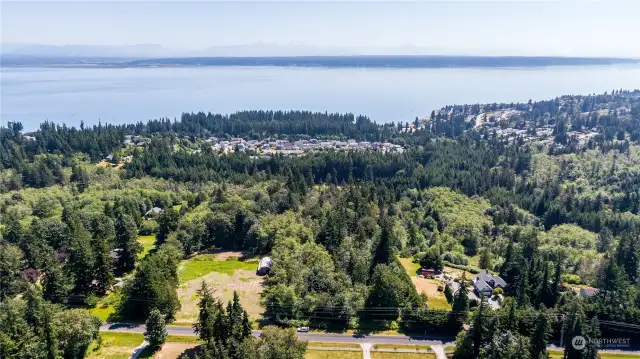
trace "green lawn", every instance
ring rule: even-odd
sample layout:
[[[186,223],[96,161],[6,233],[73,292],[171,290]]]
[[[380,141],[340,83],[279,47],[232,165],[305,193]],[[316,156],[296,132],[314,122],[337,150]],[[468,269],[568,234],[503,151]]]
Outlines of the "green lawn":
[[[141,259],[145,257],[151,250],[155,248],[155,236],[151,235],[148,235],[144,236],[138,236],[138,240],[143,246],[143,250],[142,252],[138,254],[138,259]]]
[[[431,346],[423,345],[415,345],[393,344],[376,344],[372,347],[375,349],[406,349],[425,350],[429,350]]]
[[[190,343],[194,343],[197,344],[201,343],[199,337],[195,336],[174,335],[168,335],[166,339],[166,342]]]
[[[428,297],[428,301],[427,304],[428,308],[432,309],[451,310],[451,305],[447,302],[446,297],[434,296],[430,296],[432,297]]]
[[[102,340],[101,346],[96,342],[92,343],[88,351],[87,359],[128,359],[135,349],[142,343],[144,338],[142,334],[133,333],[110,332],[106,333],[100,333]],[[145,356],[141,356],[143,359]]]
[[[362,347],[358,344],[350,343],[338,343],[318,342],[309,342],[307,347],[325,347],[346,348],[360,348]]]
[[[207,275],[208,273],[215,272],[232,275],[235,270],[244,269],[254,270],[258,266],[254,263],[249,263],[240,261],[234,258],[230,258],[224,261],[216,261],[214,254],[205,254],[196,256],[183,262],[179,270],[179,281],[182,283]]]
[[[89,312],[94,316],[98,318],[103,321],[107,321],[112,314],[115,313],[117,307],[121,299],[121,294],[118,292],[112,292],[106,296],[101,298],[96,306],[96,307],[89,309]]]
[[[362,352],[352,351],[337,351],[315,350],[307,350],[304,357],[306,359],[362,359]]]
[[[371,352],[371,359],[437,359],[436,355],[431,353],[404,353],[382,352]]]
[[[421,265],[419,263],[415,263],[413,262],[413,258],[399,258],[399,260],[402,265],[410,277],[417,275],[418,270],[421,269]]]
[[[144,339],[143,334],[136,333],[116,332],[102,332],[101,334],[103,346],[132,347],[136,347],[140,345]]]

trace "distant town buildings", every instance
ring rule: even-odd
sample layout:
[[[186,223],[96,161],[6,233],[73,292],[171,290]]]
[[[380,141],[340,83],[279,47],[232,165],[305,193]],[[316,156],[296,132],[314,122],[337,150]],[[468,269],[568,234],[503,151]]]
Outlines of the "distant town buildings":
[[[211,145],[212,150],[221,153],[244,152],[249,152],[265,156],[274,155],[299,156],[310,152],[327,150],[346,151],[356,151],[373,150],[380,151],[384,153],[403,153],[404,149],[402,146],[386,142],[378,142],[358,141],[351,139],[346,141],[332,140],[319,140],[315,139],[301,140],[266,139],[262,140],[247,140],[240,138],[234,138],[227,140],[221,140],[215,137],[204,140]]]

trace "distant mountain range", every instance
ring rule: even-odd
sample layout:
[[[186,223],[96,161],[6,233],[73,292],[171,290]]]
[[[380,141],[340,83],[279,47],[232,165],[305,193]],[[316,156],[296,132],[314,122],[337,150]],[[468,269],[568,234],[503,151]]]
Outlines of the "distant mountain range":
[[[182,50],[168,49],[159,45],[149,44],[117,46],[85,45],[74,45],[56,46],[50,45],[8,44],[2,45],[1,60],[1,67],[20,66],[63,66],[120,67],[193,66],[279,66],[320,67],[388,67],[411,68],[456,67],[530,67],[553,66],[602,65],[633,63],[640,63],[639,59],[590,57],[518,56],[479,56],[452,54],[442,49],[430,49],[408,45],[390,48],[377,47],[352,49],[337,47],[319,47],[295,43],[283,45],[257,43],[247,45],[210,47],[202,50]]]
[[[284,56],[336,56],[359,55],[415,55],[440,54],[454,54],[446,49],[427,48],[408,45],[393,47],[361,47],[357,48],[337,47],[322,47],[296,43],[285,44],[253,43],[254,44],[223,46],[214,46],[198,50],[187,50],[171,49],[155,44],[126,45],[120,46],[90,45],[65,45],[61,46],[30,44],[3,44],[1,54],[15,56],[68,57],[109,57],[150,58],[173,57],[261,57]]]

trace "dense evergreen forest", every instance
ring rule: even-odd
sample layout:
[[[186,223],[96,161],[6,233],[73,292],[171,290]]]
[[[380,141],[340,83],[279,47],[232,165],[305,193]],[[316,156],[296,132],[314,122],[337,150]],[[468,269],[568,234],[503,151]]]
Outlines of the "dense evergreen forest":
[[[394,330],[411,333],[457,336],[454,358],[547,358],[547,343],[580,335],[590,339],[620,337],[640,339],[633,331],[640,327],[640,142],[640,92],[616,90],[602,95],[566,96],[541,102],[448,106],[408,123],[377,125],[364,116],[289,111],[248,111],[230,115],[184,114],[180,121],[156,120],[144,124],[72,128],[45,123],[34,133],[24,134],[19,122],[0,128],[0,348],[7,358],[84,357],[90,342],[98,336],[97,324],[87,310],[116,293],[119,299],[110,320],[180,320],[184,303],[177,293],[184,261],[215,250],[239,251],[248,257],[271,256],[274,265],[263,281],[261,320],[283,327],[307,325],[327,330]],[[390,142],[403,146],[403,152],[325,150],[292,157],[237,151],[225,154],[213,151],[209,137],[353,139]],[[200,292],[200,316],[196,328],[204,327],[210,358],[222,352],[233,358],[251,357],[261,342],[236,347],[247,339],[248,316],[236,302],[224,310],[204,286]],[[420,266],[457,274],[438,294],[426,294],[413,282]],[[506,288],[492,293],[498,305],[475,293],[469,280],[483,269],[504,279]],[[58,324],[72,316],[86,322],[81,342],[70,345]],[[596,358],[598,348],[590,344],[580,351],[564,340],[566,358]],[[213,322],[227,316],[237,343],[222,339]],[[155,235],[154,248],[145,254],[139,236]],[[127,143],[128,135],[144,139],[144,146]]]

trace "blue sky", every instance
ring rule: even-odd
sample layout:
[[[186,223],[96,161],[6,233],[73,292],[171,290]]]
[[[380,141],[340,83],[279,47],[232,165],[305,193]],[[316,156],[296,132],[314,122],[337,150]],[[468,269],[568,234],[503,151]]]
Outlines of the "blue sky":
[[[437,53],[441,52],[466,54],[509,55],[640,56],[640,46],[637,41],[640,33],[640,1],[595,1],[585,0],[546,2],[536,1],[477,1],[403,2],[395,1],[315,2],[307,1],[287,2],[201,1],[197,2],[147,1],[131,2],[118,0],[109,2],[86,1],[62,2],[2,1],[2,43],[120,45],[145,43],[180,49],[200,49],[210,46],[251,44],[259,42],[283,44],[298,43],[322,47],[341,47],[345,48],[415,46]]]

